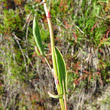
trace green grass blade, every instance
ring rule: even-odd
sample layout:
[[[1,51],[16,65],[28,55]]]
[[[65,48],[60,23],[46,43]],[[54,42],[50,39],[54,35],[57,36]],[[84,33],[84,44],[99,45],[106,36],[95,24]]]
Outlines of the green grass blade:
[[[66,93],[66,64],[65,63],[62,55],[58,48],[55,48],[56,60],[58,73],[58,79],[60,84],[61,90],[62,88],[62,92],[63,94],[65,90]]]
[[[102,44],[110,45],[110,42],[102,42]]]
[[[38,24],[36,17],[34,17],[33,24],[33,35],[35,39],[36,44],[39,50],[41,55],[44,55],[44,49],[42,43],[41,37],[39,29]]]

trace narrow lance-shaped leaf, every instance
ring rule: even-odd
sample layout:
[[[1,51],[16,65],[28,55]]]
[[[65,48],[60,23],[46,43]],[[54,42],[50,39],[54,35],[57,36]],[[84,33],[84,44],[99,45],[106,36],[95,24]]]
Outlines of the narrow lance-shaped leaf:
[[[33,24],[33,35],[35,39],[36,44],[39,50],[41,55],[44,55],[44,49],[42,43],[41,37],[39,29],[38,24],[36,17],[34,17]]]
[[[66,66],[62,55],[58,48],[55,48],[56,61],[58,74],[58,78],[62,92],[62,93],[66,92]]]

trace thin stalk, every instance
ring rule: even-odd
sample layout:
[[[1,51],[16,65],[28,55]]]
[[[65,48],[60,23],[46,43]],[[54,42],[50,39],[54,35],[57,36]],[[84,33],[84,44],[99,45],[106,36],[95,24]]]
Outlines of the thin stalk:
[[[48,60],[47,57],[44,56],[45,60],[48,65],[50,70],[52,70],[52,69]]]
[[[52,59],[54,71],[55,76],[58,77],[57,68],[55,56],[55,50],[54,37],[52,26],[51,19],[50,11],[48,9],[46,5],[46,1],[44,0],[43,0],[44,4],[44,8],[46,15],[48,23],[50,35],[51,45],[52,55]],[[59,101],[60,101],[60,105],[62,110],[65,110],[65,106],[63,98],[60,98]],[[61,94],[61,90],[59,84],[55,85],[57,86],[57,91],[59,95]]]
[[[63,96],[64,100],[65,110],[68,110],[66,98],[66,91],[64,90],[64,95]],[[63,87],[64,89],[64,84],[63,83]]]

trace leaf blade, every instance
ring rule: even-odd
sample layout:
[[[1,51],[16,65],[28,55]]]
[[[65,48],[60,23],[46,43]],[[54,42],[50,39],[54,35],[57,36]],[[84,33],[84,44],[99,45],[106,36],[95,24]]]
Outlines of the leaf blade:
[[[37,46],[39,50],[41,55],[44,55],[44,49],[42,43],[41,37],[38,24],[36,17],[34,17],[33,24],[33,35]]]
[[[58,79],[60,84],[61,90],[62,88],[62,92],[63,94],[65,90],[65,93],[67,88],[66,85],[66,65],[62,55],[58,48],[55,47],[56,63],[57,65],[58,75]]]

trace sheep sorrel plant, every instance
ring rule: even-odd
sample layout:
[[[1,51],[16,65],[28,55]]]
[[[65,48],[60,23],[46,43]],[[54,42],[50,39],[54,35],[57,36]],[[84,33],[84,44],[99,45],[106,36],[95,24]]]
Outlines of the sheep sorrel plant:
[[[34,17],[33,24],[33,36],[34,36],[37,47],[36,51],[38,54],[43,56],[49,66],[49,67],[51,70],[53,74],[57,90],[58,94],[59,95],[54,95],[49,92],[48,93],[50,97],[55,98],[59,98],[60,106],[61,106],[61,110],[67,110],[66,94],[67,92],[67,83],[66,85],[67,81],[66,72],[66,67],[65,62],[61,53],[57,47],[55,47],[54,42],[54,36],[52,28],[51,17],[51,15],[49,9],[47,7],[46,2],[47,1],[43,0],[44,5],[44,9],[46,14],[47,19],[50,33],[51,48],[52,54],[52,58],[53,68],[51,67],[44,51],[44,50],[41,38],[39,29],[38,24],[36,17]]]

